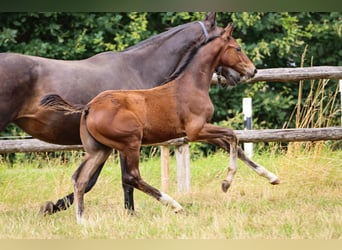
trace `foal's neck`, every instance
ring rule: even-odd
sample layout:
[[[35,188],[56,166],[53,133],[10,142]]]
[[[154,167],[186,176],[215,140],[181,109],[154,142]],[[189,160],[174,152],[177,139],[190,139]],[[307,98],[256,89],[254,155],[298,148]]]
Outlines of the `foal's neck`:
[[[219,64],[219,56],[223,47],[222,39],[218,38],[201,47],[187,67],[183,74],[183,76],[179,78],[191,79],[192,84],[195,84],[199,88],[208,91],[210,87],[213,74],[215,70]],[[187,84],[189,83],[184,83]]]

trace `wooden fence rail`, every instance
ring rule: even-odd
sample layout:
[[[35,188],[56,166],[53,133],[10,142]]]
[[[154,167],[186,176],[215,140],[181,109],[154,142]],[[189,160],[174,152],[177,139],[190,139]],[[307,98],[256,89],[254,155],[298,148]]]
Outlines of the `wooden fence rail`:
[[[260,81],[275,82],[297,82],[301,80],[327,79],[342,79],[342,66],[316,66],[314,67],[307,67],[299,68],[301,67],[293,68],[274,68],[258,70],[257,74],[252,79],[248,80],[248,83],[252,83]]]
[[[328,128],[313,128],[291,129],[275,129],[253,130],[235,130],[240,142],[242,143],[247,142],[273,142],[308,141],[335,140],[342,140],[342,127],[330,127]],[[60,145],[52,144],[35,139],[17,139],[15,140],[0,140],[0,153],[32,152],[64,151],[73,150],[81,150],[83,145]],[[187,142],[186,138],[178,138],[158,144],[153,144],[156,146],[160,145],[167,146],[174,145],[179,146]]]
[[[251,83],[263,81],[272,82],[297,82],[301,80],[327,79],[336,79],[334,80],[342,79],[342,66],[316,66],[312,67],[305,67],[299,68],[301,67],[291,68],[280,68],[258,69],[257,74],[253,78],[246,81],[241,80],[244,82]],[[215,74],[211,82],[217,83],[217,77]]]
[[[240,142],[284,142],[307,141],[311,141],[334,140],[342,140],[342,127],[330,127],[328,128],[309,128],[287,129],[273,129],[253,130],[239,131],[235,131],[238,137]]]
[[[330,128],[293,129],[287,129],[243,130],[235,130],[240,142],[266,142],[277,141],[281,142],[300,141],[342,140],[342,127],[332,127]],[[165,192],[169,191],[170,176],[169,172],[170,158],[169,145],[175,145],[175,153],[177,164],[176,168],[177,176],[177,188],[179,192],[186,192],[190,191],[190,153],[189,146],[186,138],[179,138],[159,144],[161,147],[161,189]],[[37,139],[18,139],[16,140],[0,140],[0,153],[29,152],[65,151],[68,150],[83,150],[82,145],[73,145],[65,146],[52,144],[41,141]]]

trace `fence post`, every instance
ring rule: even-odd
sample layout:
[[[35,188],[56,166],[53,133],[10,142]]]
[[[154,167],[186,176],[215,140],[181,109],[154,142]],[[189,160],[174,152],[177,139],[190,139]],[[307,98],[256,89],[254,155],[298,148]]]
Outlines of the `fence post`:
[[[243,98],[243,105],[244,123],[244,130],[251,130],[252,128],[252,98]],[[244,143],[244,150],[247,156],[250,158],[253,156],[253,143]]]
[[[177,164],[177,190],[180,192],[189,192],[190,190],[190,153],[189,144],[188,143],[175,147],[175,153]]]
[[[161,190],[164,192],[168,192],[169,190],[169,178],[170,158],[169,146],[165,146],[163,145],[160,147],[161,151]]]
[[[340,95],[341,101],[340,106],[341,104],[341,111],[340,109],[341,113],[341,127],[342,125],[342,79],[339,80],[339,85]]]

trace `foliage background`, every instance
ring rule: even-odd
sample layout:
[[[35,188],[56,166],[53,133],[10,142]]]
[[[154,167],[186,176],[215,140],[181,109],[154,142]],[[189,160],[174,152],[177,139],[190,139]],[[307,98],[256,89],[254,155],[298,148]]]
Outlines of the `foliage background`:
[[[205,12],[144,12],[106,13],[102,12],[88,13],[46,12],[40,13],[12,12],[10,13],[0,13],[0,52],[13,52],[67,60],[83,59],[104,51],[120,51],[169,28],[184,23],[204,18]],[[217,14],[217,22],[218,26],[224,26],[229,22],[234,22],[235,26],[234,36],[238,39],[247,54],[259,69],[264,68],[325,65],[342,66],[342,14],[338,12],[230,12]],[[215,87],[211,88],[210,93],[216,109],[213,121],[231,126],[237,129],[243,129],[242,102],[242,97],[253,97],[253,122],[255,128],[281,128],[288,120],[297,102],[298,85],[293,83],[260,82],[253,85],[241,84],[231,89]],[[11,124],[0,135],[12,135],[23,133]],[[331,81],[327,89],[335,92],[337,81]],[[339,120],[336,114],[332,123],[338,124]],[[309,84],[304,85],[304,93],[309,91]],[[305,59],[301,58],[306,47]]]

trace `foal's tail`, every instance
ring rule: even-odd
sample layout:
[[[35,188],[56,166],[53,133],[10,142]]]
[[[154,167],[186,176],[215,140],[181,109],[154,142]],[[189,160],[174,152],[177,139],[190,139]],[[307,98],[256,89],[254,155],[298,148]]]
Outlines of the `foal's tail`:
[[[85,105],[78,104],[74,105],[69,103],[56,94],[51,94],[43,97],[40,102],[40,106],[57,111],[67,112],[65,114],[81,113],[84,110],[85,106]]]

